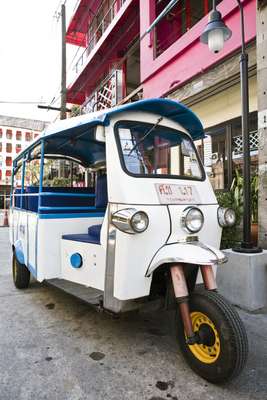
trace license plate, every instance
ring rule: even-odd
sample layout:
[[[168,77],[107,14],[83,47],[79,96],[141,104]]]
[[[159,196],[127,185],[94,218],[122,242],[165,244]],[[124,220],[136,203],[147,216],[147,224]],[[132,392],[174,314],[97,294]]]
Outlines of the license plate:
[[[200,199],[196,187],[192,185],[187,185],[165,184],[155,184],[156,189],[159,200],[161,204],[200,204]]]

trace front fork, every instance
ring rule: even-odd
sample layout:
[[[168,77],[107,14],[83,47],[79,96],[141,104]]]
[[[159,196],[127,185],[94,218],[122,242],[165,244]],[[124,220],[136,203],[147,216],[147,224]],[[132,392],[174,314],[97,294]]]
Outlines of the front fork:
[[[188,344],[191,345],[198,343],[199,339],[198,335],[194,333],[190,314],[189,303],[189,294],[184,272],[184,268],[183,264],[175,264],[170,268],[173,286],[176,299],[179,306],[180,311]],[[204,265],[199,267],[200,268],[205,288],[213,291],[217,289],[216,281],[213,270],[211,265]]]

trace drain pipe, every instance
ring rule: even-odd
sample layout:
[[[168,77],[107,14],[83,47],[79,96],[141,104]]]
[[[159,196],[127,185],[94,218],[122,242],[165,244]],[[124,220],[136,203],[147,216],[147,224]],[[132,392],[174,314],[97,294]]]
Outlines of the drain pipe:
[[[140,42],[148,33],[150,33],[155,26],[165,17],[179,0],[171,0],[167,6],[164,9],[157,17],[141,36],[140,38]]]

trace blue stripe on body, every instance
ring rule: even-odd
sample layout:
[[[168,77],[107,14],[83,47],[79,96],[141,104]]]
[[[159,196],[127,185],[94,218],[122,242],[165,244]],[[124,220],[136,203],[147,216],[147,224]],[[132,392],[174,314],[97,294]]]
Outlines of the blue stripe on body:
[[[58,214],[60,213],[54,214],[39,214],[39,219],[57,219],[76,218],[91,218],[104,217],[105,213],[103,212],[97,212],[95,213],[76,213]]]
[[[54,206],[40,206],[39,209],[39,211],[43,211],[60,210],[96,210],[96,207],[94,206],[83,207],[75,206],[71,207],[73,206],[60,207]]]
[[[94,194],[87,194],[71,193],[53,192],[43,192],[42,191],[41,196],[55,196],[72,197],[80,197],[93,198],[97,196]]]

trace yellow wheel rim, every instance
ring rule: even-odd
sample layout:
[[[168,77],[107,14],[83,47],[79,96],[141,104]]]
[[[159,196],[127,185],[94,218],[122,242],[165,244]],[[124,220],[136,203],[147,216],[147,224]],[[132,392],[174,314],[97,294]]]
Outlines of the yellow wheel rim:
[[[200,312],[192,312],[191,315],[193,330],[194,332],[198,332],[203,324],[208,325],[214,335],[214,342],[211,346],[200,344],[189,345],[189,348],[195,357],[200,361],[204,363],[209,364],[214,363],[218,358],[220,354],[220,340],[218,332],[213,322],[204,314]]]

